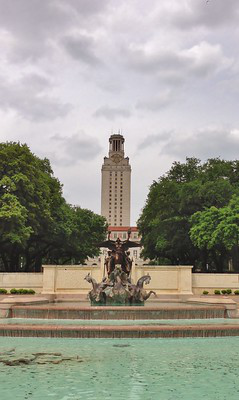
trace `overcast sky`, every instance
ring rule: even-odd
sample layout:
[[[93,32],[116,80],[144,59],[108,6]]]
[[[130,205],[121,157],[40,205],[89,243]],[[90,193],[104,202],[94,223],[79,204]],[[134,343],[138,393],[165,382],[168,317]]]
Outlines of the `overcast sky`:
[[[221,157],[227,159],[239,158],[239,0],[38,0],[0,0],[0,141],[18,141],[28,144],[36,155],[49,158],[55,174],[64,185],[64,195],[68,202],[100,212],[100,188],[102,159],[108,152],[108,138],[112,132],[116,133],[120,129],[125,137],[125,148],[132,167],[132,225],[136,221],[145,202],[150,184],[169,169],[174,160],[184,161],[186,156],[196,156],[203,160],[209,157]]]

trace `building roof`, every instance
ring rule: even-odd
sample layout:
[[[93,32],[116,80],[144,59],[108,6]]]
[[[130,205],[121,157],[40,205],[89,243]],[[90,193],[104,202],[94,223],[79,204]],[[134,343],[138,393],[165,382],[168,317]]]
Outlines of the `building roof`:
[[[119,226],[109,226],[108,229],[108,231],[115,232],[128,232],[126,231],[131,230],[131,232],[138,232],[138,228],[137,227],[133,227],[125,226],[127,227]]]

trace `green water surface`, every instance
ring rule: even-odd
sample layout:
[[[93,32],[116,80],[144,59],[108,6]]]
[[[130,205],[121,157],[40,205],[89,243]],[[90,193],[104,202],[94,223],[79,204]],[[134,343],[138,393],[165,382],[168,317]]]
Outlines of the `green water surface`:
[[[41,364],[9,366],[0,362],[0,382],[1,398],[5,400],[16,399],[24,399],[41,400],[47,399],[58,400],[82,399],[87,400],[122,400],[199,400],[203,399],[212,400],[239,400],[239,338],[235,337],[226,338],[168,339],[61,339],[41,338],[16,338],[2,337],[0,341],[0,359],[6,357],[12,358],[31,357],[35,352],[51,353],[56,352],[66,359],[58,365],[47,361],[50,356],[45,356],[45,362]]]

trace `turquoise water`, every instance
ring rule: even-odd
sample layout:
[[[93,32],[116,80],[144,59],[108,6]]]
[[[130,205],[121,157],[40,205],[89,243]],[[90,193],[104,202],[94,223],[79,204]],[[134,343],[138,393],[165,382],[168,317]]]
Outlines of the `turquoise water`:
[[[216,325],[220,324],[225,325],[239,325],[239,319],[220,318],[206,319],[184,319],[152,320],[91,320],[69,319],[45,319],[15,318],[7,318],[5,319],[0,319],[0,324],[9,324],[7,325],[15,324],[20,325],[24,324],[31,325],[95,325],[111,325],[115,326],[120,325],[153,325],[151,326],[160,325],[193,325],[197,324]]]
[[[14,366],[6,365],[0,362],[0,380],[1,398],[5,400],[22,399],[42,400],[46,399],[59,400],[110,400],[199,400],[203,399],[210,400],[239,400],[239,338],[234,337],[226,338],[180,339],[88,339],[8,338],[0,338],[0,360],[25,358],[32,357],[32,353],[55,353],[59,355],[44,354],[30,365],[23,364]],[[53,363],[63,359],[59,365]]]

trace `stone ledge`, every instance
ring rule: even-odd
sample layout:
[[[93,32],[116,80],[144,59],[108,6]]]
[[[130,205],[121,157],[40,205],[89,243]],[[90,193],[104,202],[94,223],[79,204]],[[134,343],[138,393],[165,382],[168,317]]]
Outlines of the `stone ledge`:
[[[0,325],[0,336],[27,337],[54,337],[91,338],[170,338],[193,337],[214,337],[239,336],[239,326],[235,325],[227,326],[223,325],[211,326],[200,324],[199,325],[189,326],[148,326],[104,326],[56,326],[50,325],[46,326],[26,325],[19,327],[19,325]]]

